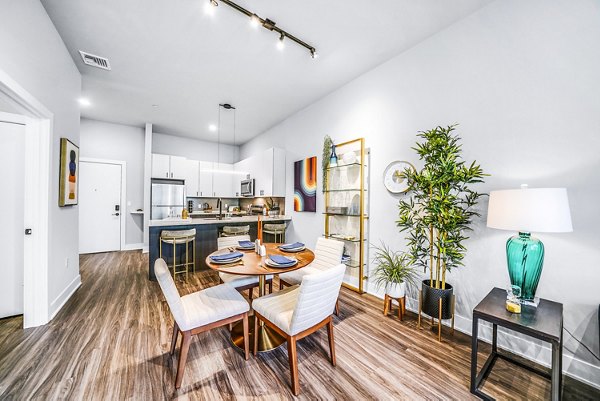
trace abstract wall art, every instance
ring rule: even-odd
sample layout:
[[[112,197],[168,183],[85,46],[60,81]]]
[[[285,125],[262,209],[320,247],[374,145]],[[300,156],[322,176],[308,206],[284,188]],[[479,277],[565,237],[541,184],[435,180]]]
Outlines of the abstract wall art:
[[[78,204],[78,184],[79,162],[79,148],[66,138],[61,138],[60,143],[60,167],[59,190],[59,206],[70,206]]]
[[[317,159],[316,156],[294,162],[294,211],[316,212],[317,166]]]

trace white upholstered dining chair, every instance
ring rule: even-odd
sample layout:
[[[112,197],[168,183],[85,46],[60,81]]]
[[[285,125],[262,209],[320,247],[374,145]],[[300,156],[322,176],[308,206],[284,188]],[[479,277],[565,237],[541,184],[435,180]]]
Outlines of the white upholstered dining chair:
[[[253,297],[253,289],[259,286],[259,280],[258,276],[235,275],[223,272],[219,272],[219,277],[221,282],[228,283],[235,287],[239,291],[248,290],[249,300],[252,301]],[[240,235],[238,236],[226,236],[217,238],[217,247],[219,250],[238,246],[239,241],[250,241],[249,235]],[[269,292],[272,292],[272,283],[273,275],[267,275],[265,278],[265,282],[269,288]]]
[[[291,377],[291,387],[294,395],[299,395],[298,361],[297,361],[296,342],[327,325],[332,366],[336,365],[332,314],[338,297],[346,266],[338,263],[337,266],[310,274],[304,275],[301,285],[289,287],[284,290],[255,299],[253,303],[253,307],[255,314],[255,322],[254,333],[258,332],[258,325],[261,321],[286,338],[288,345],[288,353]],[[258,336],[254,336],[253,354],[256,355]]]
[[[243,320],[245,359],[248,360],[249,356],[248,316],[249,304],[234,287],[228,284],[223,284],[212,287],[180,297],[179,293],[163,259],[157,259],[154,268],[157,279],[173,316],[174,324],[170,355],[174,354],[179,334],[181,332],[182,340],[175,382],[175,389],[180,388],[183,376],[186,361],[192,336],[211,329]]]
[[[315,254],[315,258],[312,263],[303,268],[279,275],[280,283],[280,290],[287,286],[297,285],[301,283],[304,276],[328,269],[339,265],[343,256],[344,246],[343,242],[337,240],[320,237],[318,237],[314,253]],[[336,307],[335,312],[337,316],[339,314],[338,305],[336,301]]]

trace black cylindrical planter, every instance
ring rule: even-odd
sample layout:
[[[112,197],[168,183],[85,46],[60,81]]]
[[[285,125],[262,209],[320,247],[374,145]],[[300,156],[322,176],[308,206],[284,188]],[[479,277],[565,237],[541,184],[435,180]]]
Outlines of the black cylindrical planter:
[[[437,318],[439,317],[439,299],[442,298],[442,319],[448,319],[452,317],[452,313],[451,304],[453,292],[453,288],[450,284],[446,283],[446,289],[437,289],[429,285],[430,281],[427,279],[422,281],[422,312],[432,317]]]

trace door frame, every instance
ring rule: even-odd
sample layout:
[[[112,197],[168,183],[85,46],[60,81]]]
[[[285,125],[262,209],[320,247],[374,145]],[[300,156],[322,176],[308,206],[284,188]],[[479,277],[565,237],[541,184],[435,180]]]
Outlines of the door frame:
[[[25,125],[24,211],[24,228],[32,228],[32,234],[24,237],[24,294],[23,323],[24,329],[49,323],[48,277],[49,263],[49,226],[51,158],[54,114],[0,68],[0,97],[13,107],[20,114],[1,113],[0,117],[6,121]]]
[[[79,161],[82,162],[104,164],[120,165],[121,169],[121,175],[120,212],[120,250],[123,251],[126,246],[126,216],[125,212],[127,207],[126,200],[126,179],[127,175],[126,166],[126,161],[106,159],[84,157],[80,157]]]

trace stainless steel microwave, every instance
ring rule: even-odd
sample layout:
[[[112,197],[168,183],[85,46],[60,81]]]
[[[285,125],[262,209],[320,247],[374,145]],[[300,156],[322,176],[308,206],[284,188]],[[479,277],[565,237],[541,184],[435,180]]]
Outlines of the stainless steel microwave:
[[[241,196],[246,197],[253,197],[254,195],[255,180],[253,179],[246,179],[241,181],[241,187],[240,192]]]

